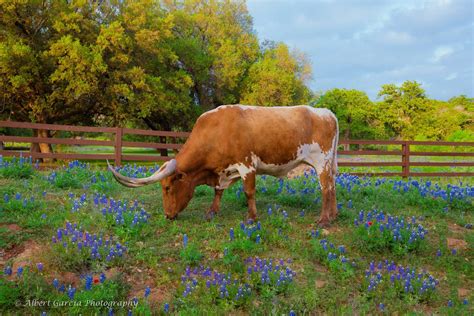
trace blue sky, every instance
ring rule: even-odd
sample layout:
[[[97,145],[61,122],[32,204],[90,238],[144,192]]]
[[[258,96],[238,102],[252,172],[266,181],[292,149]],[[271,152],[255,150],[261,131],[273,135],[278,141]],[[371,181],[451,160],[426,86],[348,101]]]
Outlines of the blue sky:
[[[474,98],[474,81],[473,77],[474,59],[473,43],[474,35],[474,0],[371,0],[247,0],[247,6],[254,19],[254,27],[260,40],[268,39],[287,43],[291,48],[295,48],[306,53],[312,63],[313,79],[309,84],[314,91],[323,91],[333,88],[346,88],[364,90],[374,101],[382,84],[389,83],[399,84],[406,80],[415,80],[421,83],[430,98],[446,100],[453,96],[464,94]]]

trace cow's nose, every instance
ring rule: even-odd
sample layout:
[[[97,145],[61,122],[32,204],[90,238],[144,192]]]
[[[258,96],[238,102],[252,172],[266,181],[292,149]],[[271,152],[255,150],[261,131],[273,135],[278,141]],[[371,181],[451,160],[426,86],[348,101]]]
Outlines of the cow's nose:
[[[167,214],[165,214],[166,219],[171,220],[173,220],[177,218],[177,215],[171,216]]]

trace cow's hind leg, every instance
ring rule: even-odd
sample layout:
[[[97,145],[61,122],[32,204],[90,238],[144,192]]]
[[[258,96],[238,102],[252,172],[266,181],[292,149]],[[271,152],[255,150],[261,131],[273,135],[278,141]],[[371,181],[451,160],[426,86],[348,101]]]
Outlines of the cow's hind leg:
[[[213,202],[211,206],[206,215],[206,218],[209,219],[213,218],[214,216],[215,215],[220,212],[220,204],[222,196],[222,195],[224,191],[223,189],[215,189],[215,194]]]
[[[256,172],[253,172],[246,174],[243,180],[243,185],[245,194],[247,199],[248,207],[248,218],[252,220],[256,220],[256,204],[255,195],[256,191],[255,187],[256,181]]]
[[[322,209],[320,217],[318,223],[322,226],[327,226],[333,220],[337,217],[336,193],[335,182],[335,177],[332,166],[329,166],[329,162],[324,169],[318,174],[319,179],[322,193]]]

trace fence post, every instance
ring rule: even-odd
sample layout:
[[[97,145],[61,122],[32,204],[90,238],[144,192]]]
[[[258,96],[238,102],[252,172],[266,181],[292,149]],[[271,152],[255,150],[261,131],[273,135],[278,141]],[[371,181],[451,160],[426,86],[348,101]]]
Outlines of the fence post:
[[[410,172],[410,151],[409,147],[410,145],[406,140],[402,145],[402,164],[403,162],[402,171],[403,175],[402,176],[403,178],[407,178],[409,176]]]
[[[120,166],[121,165],[122,155],[122,144],[123,128],[121,127],[117,127],[115,133],[115,164],[116,166]]]
[[[165,157],[168,156],[168,149],[166,148],[160,150],[160,155]],[[164,144],[168,143],[167,142],[167,140],[166,136],[160,136],[160,142]]]

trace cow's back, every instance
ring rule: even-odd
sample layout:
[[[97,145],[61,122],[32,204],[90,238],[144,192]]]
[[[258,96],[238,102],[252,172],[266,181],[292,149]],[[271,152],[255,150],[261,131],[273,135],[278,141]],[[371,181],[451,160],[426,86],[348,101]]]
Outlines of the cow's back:
[[[201,160],[197,163],[216,169],[223,168],[236,163],[243,163],[255,156],[267,164],[283,164],[295,159],[298,149],[301,145],[306,144],[318,143],[322,150],[328,150],[332,145],[336,123],[334,115],[327,109],[317,109],[307,106],[277,107],[263,107],[232,105],[218,107],[214,110],[205,113],[197,120],[190,137],[182,150],[182,154],[192,155],[196,159]]]

